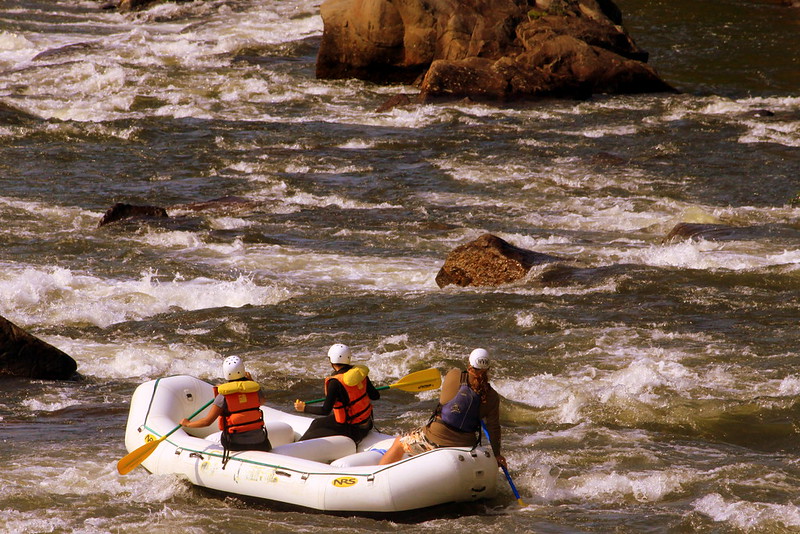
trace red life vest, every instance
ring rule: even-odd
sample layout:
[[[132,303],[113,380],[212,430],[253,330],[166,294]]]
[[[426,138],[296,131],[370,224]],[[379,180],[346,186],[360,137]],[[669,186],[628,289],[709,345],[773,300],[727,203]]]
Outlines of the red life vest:
[[[220,429],[229,434],[234,434],[263,428],[263,414],[260,409],[260,400],[258,392],[260,387],[256,382],[248,380],[243,381],[239,380],[222,384],[214,390],[224,395],[227,408],[219,418],[218,423]]]
[[[325,391],[327,396],[328,386],[329,380],[337,380],[344,388],[350,401],[345,405],[337,399],[333,407],[334,416],[337,423],[358,424],[368,420],[372,414],[372,406],[367,391],[367,379],[365,374],[363,379],[355,385],[350,386],[345,381],[344,374],[338,374],[327,377],[325,381]]]

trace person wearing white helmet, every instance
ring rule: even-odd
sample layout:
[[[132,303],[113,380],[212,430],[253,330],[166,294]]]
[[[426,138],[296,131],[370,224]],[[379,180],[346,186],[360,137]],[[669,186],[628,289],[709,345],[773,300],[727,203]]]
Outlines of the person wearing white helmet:
[[[214,388],[215,398],[206,416],[201,419],[190,421],[184,418],[180,423],[183,427],[198,428],[209,426],[216,420],[222,433],[221,440],[223,447],[223,470],[231,451],[252,450],[270,451],[272,447],[263,420],[263,413],[260,408],[265,401],[259,384],[252,380],[250,373],[246,371],[242,359],[237,356],[230,356],[223,361],[222,370],[226,382]]]
[[[380,393],[373,385],[368,376],[369,369],[365,366],[352,364],[352,353],[347,345],[336,343],[328,349],[328,359],[334,371],[330,376],[326,377],[324,386],[325,400],[321,406],[311,406],[300,400],[295,400],[295,409],[301,412],[325,416],[315,419],[298,441],[315,438],[336,435],[345,435],[359,443],[373,427],[373,416],[372,401],[380,398]]]
[[[481,348],[475,348],[469,356],[467,372],[456,368],[448,372],[442,383],[439,402],[427,425],[413,430],[398,437],[386,452],[379,463],[384,465],[398,461],[406,454],[411,456],[440,447],[453,446],[472,446],[480,442],[482,421],[486,426],[495,457],[500,467],[506,467],[506,461],[501,452],[501,429],[499,421],[499,410],[500,396],[489,383],[488,373],[492,363],[487,350]]]

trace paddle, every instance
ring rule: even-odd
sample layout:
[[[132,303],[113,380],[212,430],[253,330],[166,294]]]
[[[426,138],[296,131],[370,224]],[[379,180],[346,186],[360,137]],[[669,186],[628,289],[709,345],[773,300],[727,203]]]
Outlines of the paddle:
[[[441,376],[439,371],[434,368],[424,370],[415,372],[405,376],[398,381],[392,384],[375,388],[377,390],[383,390],[391,388],[411,392],[415,392],[431,390],[440,387],[441,383]],[[311,400],[305,402],[308,404],[323,402],[325,398]]]
[[[181,425],[178,425],[169,432],[157,440],[148,442],[131,452],[118,461],[117,467],[119,474],[124,475],[128,473],[143,462],[157,447],[163,441],[172,434],[181,428]],[[202,411],[213,403],[214,397],[211,400],[196,411],[187,418],[190,420],[196,416]]]
[[[521,498],[513,481],[509,473],[509,472],[505,466],[501,466],[506,478],[513,493],[517,501],[520,506],[527,506]],[[483,421],[481,421],[481,426],[489,444],[491,447],[491,443],[487,427]]]

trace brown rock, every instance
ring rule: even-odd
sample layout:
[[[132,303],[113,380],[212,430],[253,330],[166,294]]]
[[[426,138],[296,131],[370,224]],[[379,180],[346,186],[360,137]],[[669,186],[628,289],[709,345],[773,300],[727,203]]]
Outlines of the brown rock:
[[[380,106],[376,110],[376,112],[383,112],[388,111],[396,107],[409,106],[412,102],[411,97],[405,94],[399,94],[392,96]]]
[[[478,99],[504,100],[559,96],[584,98],[595,93],[675,92],[645,63],[648,55],[636,45],[621,25],[621,13],[612,0],[542,0],[520,4],[510,0],[326,0],[320,8],[325,27],[317,61],[317,77],[322,78],[359,78],[379,83],[420,83],[422,102],[439,97],[469,97]]]
[[[77,363],[67,354],[47,343],[31,335],[1,316],[0,319],[0,376],[52,380],[63,380],[74,378],[77,367]]]
[[[117,203],[110,208],[106,212],[97,226],[103,226],[110,223],[124,219],[139,218],[168,218],[169,216],[164,208],[155,206],[146,206],[132,205],[124,203]]]
[[[145,9],[151,5],[164,0],[120,0],[117,5],[117,9],[122,12],[127,12]]]
[[[455,248],[449,255],[436,277],[436,283],[440,288],[452,284],[463,286],[496,286],[513,282],[524,278],[533,265],[559,260],[556,257],[519,248],[492,234],[485,234],[473,241]]]

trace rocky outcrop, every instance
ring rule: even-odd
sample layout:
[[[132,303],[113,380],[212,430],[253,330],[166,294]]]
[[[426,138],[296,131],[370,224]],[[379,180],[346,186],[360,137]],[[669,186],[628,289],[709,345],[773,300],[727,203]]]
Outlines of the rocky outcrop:
[[[167,212],[163,207],[144,205],[133,205],[125,203],[117,203],[110,207],[106,212],[97,226],[103,226],[124,219],[159,218],[168,218]]]
[[[0,377],[14,377],[34,379],[63,380],[74,378],[77,368],[77,363],[67,354],[47,343],[38,339],[4,318],[0,316]]]
[[[524,278],[534,265],[557,261],[561,259],[550,255],[519,248],[492,234],[484,234],[472,242],[456,247],[447,257],[445,263],[436,276],[436,283],[441,288],[451,284],[462,286],[497,286],[514,282]]]
[[[611,0],[540,0],[525,2],[510,0],[327,0],[319,7],[325,26],[317,61],[317,77],[322,78],[357,78],[380,83],[419,83],[423,99],[435,97],[469,97],[475,99],[507,100],[543,97],[585,97],[595,93],[625,93],[675,91],[646,63],[647,53],[637,47],[621,25],[621,12]]]

